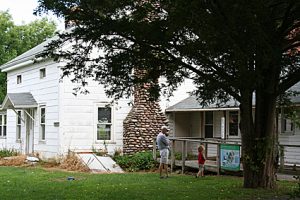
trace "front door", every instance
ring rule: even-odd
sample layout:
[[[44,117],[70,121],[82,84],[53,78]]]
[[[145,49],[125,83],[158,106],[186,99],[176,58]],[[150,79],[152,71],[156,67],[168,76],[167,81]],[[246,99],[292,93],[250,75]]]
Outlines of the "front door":
[[[26,110],[25,111],[25,116],[26,134],[26,143],[25,150],[26,154],[32,154],[34,150],[33,148],[34,134],[34,110],[32,109],[28,109]]]

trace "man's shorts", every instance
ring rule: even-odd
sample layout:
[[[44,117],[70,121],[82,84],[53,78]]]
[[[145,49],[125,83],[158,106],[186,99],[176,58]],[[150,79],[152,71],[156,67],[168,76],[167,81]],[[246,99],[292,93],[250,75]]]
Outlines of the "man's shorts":
[[[169,153],[168,149],[164,149],[160,150],[160,163],[163,164],[168,164],[168,159]]]

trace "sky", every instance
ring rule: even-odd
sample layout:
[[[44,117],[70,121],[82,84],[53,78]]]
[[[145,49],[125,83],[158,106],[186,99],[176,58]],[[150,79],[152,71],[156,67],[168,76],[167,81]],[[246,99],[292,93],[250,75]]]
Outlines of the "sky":
[[[33,12],[36,7],[37,9],[38,4],[38,0],[0,0],[0,11],[4,11],[8,10],[10,14],[11,14],[16,25],[26,24],[35,20],[35,19],[39,19],[43,17],[46,17],[55,21],[58,27],[58,30],[63,30],[64,28],[64,24],[62,19],[58,19],[56,16],[52,15],[47,15],[45,14],[41,16],[37,16],[33,15]]]

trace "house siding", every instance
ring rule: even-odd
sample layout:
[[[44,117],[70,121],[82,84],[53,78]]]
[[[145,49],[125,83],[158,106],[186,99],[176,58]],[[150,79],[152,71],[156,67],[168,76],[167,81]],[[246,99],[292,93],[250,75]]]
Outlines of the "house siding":
[[[30,92],[33,96],[39,105],[45,105],[46,111],[46,140],[42,143],[40,139],[39,108],[34,108],[34,119],[33,128],[34,132],[33,137],[33,151],[38,152],[42,156],[54,156],[57,154],[59,147],[59,132],[58,127],[54,127],[53,123],[59,121],[58,109],[59,107],[59,70],[56,64],[48,60],[47,61],[34,64],[21,68],[7,72],[7,89],[8,93],[15,93]],[[7,136],[6,140],[2,140],[2,147],[5,142],[5,148],[12,149],[16,149],[24,153],[25,149],[26,131],[24,122],[22,122],[21,129],[21,142],[16,142],[16,115],[14,111],[9,109],[7,112]],[[46,78],[40,79],[40,68],[46,68]],[[17,85],[17,75],[22,75],[22,82]],[[21,116],[26,117],[24,113],[23,111]]]
[[[112,99],[107,97],[104,91],[104,87],[91,80],[86,88],[90,92],[87,94],[77,94],[76,97],[73,93],[74,84],[66,78],[64,78],[63,85],[61,103],[61,108],[63,115],[63,120],[61,120],[62,134],[62,151],[66,152],[69,150],[80,152],[92,151],[92,149],[98,150],[107,147],[108,153],[113,154],[114,150],[122,149],[123,145],[123,121],[127,115],[130,109],[129,103],[132,99],[121,99],[116,103],[112,103],[112,112],[113,116],[112,121],[112,139],[109,141],[105,141],[105,146],[103,141],[96,141],[97,125],[97,119],[98,105],[102,105],[110,103]]]

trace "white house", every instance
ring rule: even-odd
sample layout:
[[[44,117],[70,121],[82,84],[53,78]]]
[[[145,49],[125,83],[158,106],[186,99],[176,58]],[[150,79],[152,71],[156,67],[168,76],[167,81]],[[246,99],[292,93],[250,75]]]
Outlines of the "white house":
[[[45,45],[50,41],[48,40],[10,61],[0,67],[1,71],[7,73],[7,95],[1,106],[0,119],[0,148],[14,149],[27,154],[37,153],[43,158],[56,157],[65,154],[70,150],[80,152],[90,152],[94,149],[102,149],[106,148],[111,155],[115,150],[123,149],[123,122],[131,108],[128,103],[133,99],[122,99],[117,102],[112,102],[112,100],[105,95],[103,87],[96,82],[90,81],[87,87],[89,93],[85,95],[83,94],[73,95],[73,88],[77,85],[71,82],[69,78],[65,78],[61,79],[62,72],[60,67],[63,63],[57,63],[50,59],[41,59],[37,62],[34,62],[36,55],[45,49]],[[188,82],[187,85],[183,85],[177,97],[173,98],[173,102],[181,100],[189,95],[184,90],[190,87]],[[165,100],[159,102],[163,109],[167,106],[172,105],[172,102]]]

